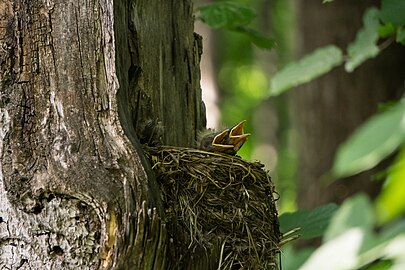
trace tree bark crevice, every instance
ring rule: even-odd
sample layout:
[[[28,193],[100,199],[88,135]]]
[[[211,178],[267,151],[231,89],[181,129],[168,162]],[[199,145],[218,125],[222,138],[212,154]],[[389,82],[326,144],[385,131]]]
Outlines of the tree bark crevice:
[[[11,268],[23,265],[29,268],[104,269],[165,269],[168,244],[163,209],[158,186],[143,154],[137,136],[143,123],[151,119],[162,123],[164,127],[163,140],[165,144],[192,146],[201,127],[201,91],[199,87],[199,56],[196,52],[193,29],[192,6],[189,1],[154,2],[146,1],[46,1],[42,0],[26,1],[4,0],[0,5],[0,77],[0,184],[0,220],[1,267]]]

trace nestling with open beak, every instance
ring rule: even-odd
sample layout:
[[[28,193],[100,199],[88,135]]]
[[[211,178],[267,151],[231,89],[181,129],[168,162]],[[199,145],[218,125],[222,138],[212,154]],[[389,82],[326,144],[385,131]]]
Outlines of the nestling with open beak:
[[[212,152],[223,153],[231,155],[235,155],[251,134],[246,133],[245,135],[243,128],[246,121],[245,119],[239,123],[231,128],[218,132],[212,131],[209,133],[201,136],[199,146],[201,150]]]

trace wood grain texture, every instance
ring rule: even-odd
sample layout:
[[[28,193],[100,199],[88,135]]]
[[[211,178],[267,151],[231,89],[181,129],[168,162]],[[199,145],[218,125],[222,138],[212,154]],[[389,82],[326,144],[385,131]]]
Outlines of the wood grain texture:
[[[198,67],[201,47],[193,31],[192,7],[190,1],[69,1],[55,0],[11,1],[5,0],[0,3],[0,121],[0,230],[1,268],[70,269],[165,269],[167,242],[165,228],[162,219],[164,215],[156,182],[142,153],[136,134],[141,123],[150,119],[161,121],[164,126],[164,142],[168,144],[190,146],[194,143],[197,132],[202,122]]]

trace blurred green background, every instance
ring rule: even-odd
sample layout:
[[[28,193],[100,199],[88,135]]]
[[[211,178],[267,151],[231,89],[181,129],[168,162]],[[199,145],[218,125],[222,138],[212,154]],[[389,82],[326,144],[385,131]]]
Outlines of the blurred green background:
[[[196,31],[203,36],[204,51],[201,65],[203,97],[207,107],[208,127],[219,129],[232,126],[242,120],[248,120],[244,131],[252,134],[238,154],[246,160],[260,160],[270,172],[279,197],[278,206],[282,233],[301,226],[302,241],[294,241],[295,247],[288,243],[283,249],[283,269],[405,269],[405,129],[405,106],[403,100],[405,78],[405,0],[363,0],[359,1],[329,0],[257,0],[203,1],[196,1]],[[338,258],[336,262],[324,259],[331,256]]]

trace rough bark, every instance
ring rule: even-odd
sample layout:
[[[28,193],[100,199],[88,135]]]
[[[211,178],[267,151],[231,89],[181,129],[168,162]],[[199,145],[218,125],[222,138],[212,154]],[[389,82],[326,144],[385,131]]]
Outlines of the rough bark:
[[[164,215],[156,182],[142,153],[136,134],[149,119],[164,125],[163,141],[167,144],[191,146],[203,121],[198,67],[200,50],[199,38],[193,35],[192,7],[190,1],[92,1],[1,0],[0,7],[0,241],[0,267],[11,269],[166,269],[167,241],[165,227],[161,219]]]
[[[293,101],[300,146],[299,153],[299,167],[298,172],[299,182],[298,199],[300,207],[309,208],[330,201],[340,202],[345,198],[359,191],[365,191],[373,196],[378,192],[380,183],[371,181],[376,170],[360,174],[338,182],[326,188],[324,181],[332,166],[337,148],[357,127],[378,110],[378,104],[390,100],[399,98],[403,91],[403,72],[405,51],[401,47],[391,46],[374,59],[366,62],[352,73],[346,73],[343,68],[339,68],[301,87],[293,93]],[[336,44],[343,49],[347,48],[348,43],[354,40],[357,31],[362,25],[362,15],[365,9],[373,4],[378,5],[377,1],[338,1],[328,4],[322,4],[321,1],[313,0],[309,1],[301,1],[298,7],[299,45],[300,56],[304,55],[319,47],[329,44]]]

